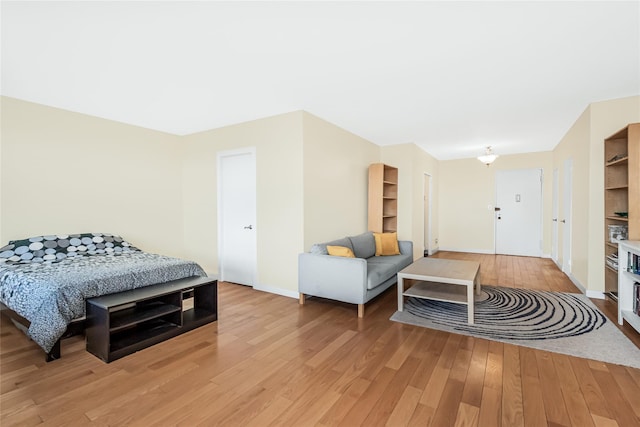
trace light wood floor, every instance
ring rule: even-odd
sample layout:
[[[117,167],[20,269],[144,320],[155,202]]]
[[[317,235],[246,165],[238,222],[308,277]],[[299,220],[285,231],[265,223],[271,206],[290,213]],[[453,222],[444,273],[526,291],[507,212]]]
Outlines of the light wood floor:
[[[83,337],[73,337],[62,342],[62,359],[46,364],[43,352],[3,317],[0,327],[0,423],[3,427],[15,425],[148,425],[303,426],[310,425],[469,426],[640,426],[640,370],[410,326],[388,321],[396,308],[395,287],[367,305],[364,319],[357,319],[355,306],[310,297],[304,307],[297,300],[261,292],[237,285],[219,284],[219,321],[106,365],[84,350]],[[449,253],[440,253],[439,257],[480,260],[483,283],[576,293],[576,289],[549,259]]]

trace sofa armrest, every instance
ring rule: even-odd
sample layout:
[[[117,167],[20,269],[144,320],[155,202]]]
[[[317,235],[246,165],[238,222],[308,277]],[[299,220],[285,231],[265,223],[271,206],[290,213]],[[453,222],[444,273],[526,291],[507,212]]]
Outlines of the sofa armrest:
[[[301,253],[299,257],[298,271],[299,283],[299,292],[302,294],[316,296],[356,304],[363,304],[365,300],[367,277],[367,263],[365,259],[357,258],[350,258],[326,255],[319,255],[308,253]]]
[[[413,245],[412,241],[398,241],[399,247],[401,254],[406,255],[411,255],[413,258]]]

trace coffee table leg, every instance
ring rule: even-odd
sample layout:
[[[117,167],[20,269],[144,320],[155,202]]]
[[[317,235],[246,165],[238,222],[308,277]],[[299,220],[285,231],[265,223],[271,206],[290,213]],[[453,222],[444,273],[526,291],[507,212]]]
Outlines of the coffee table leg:
[[[403,310],[403,292],[404,294],[403,278],[402,276],[398,275],[397,282],[398,302],[398,311],[402,312]]]
[[[467,286],[467,294],[468,316],[468,323],[470,324],[474,324],[474,288],[473,283],[471,286]]]

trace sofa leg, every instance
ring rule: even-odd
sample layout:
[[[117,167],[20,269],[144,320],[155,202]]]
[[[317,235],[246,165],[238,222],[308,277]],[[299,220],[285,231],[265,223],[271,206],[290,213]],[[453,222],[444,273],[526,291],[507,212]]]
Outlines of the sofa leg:
[[[363,318],[364,316],[364,304],[358,304],[358,316],[359,318]]]
[[[299,303],[300,305],[304,305],[305,303],[305,294],[301,293],[299,295]]]

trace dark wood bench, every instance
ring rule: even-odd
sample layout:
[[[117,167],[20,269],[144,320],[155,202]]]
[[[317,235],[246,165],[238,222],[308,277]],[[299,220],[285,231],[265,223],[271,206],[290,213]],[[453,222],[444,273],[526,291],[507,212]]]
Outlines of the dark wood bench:
[[[117,308],[124,309],[137,306],[139,299],[138,316],[141,311],[146,311],[145,304],[153,303],[153,299],[157,297],[162,301],[169,294],[173,294],[175,308],[179,306],[182,310],[172,309],[173,314],[165,313],[157,317],[159,322],[165,320],[175,320],[179,318],[179,322],[168,328],[162,333],[148,331],[152,336],[143,340],[145,345],[136,342],[126,345],[128,350],[120,349],[114,353],[120,357],[143,348],[200,326],[217,320],[217,279],[210,277],[192,277],[91,299],[87,302],[87,314],[89,307],[89,301],[93,301],[91,309],[98,313],[103,312],[102,316],[106,318],[104,312],[106,307],[111,307],[116,318],[120,317],[120,322],[127,318],[132,319],[133,323],[128,326],[120,324],[121,335],[130,335],[130,340],[142,338],[142,330],[149,329],[151,319],[140,318],[136,321],[129,314],[132,310],[116,314]],[[88,326],[86,317],[74,320],[69,324],[66,331],[46,356],[47,362],[61,358],[61,340],[66,338],[84,333]],[[18,329],[26,333],[30,325],[29,321],[4,305],[0,302],[0,311],[8,317]],[[105,337],[104,328],[98,324],[98,317],[92,320],[93,334],[100,334]],[[109,351],[102,350],[101,354],[107,354],[106,358],[98,356],[107,362]],[[193,298],[194,304],[193,308],[186,307]],[[182,298],[179,303],[175,296],[179,293]],[[153,313],[146,313],[146,317],[154,317]],[[93,345],[97,345],[95,338],[91,338]],[[89,339],[87,339],[87,350],[89,350]],[[109,361],[116,359],[112,357]]]
[[[107,363],[155,344],[217,320],[217,280],[209,277],[190,277],[169,282],[89,299],[86,302],[86,346],[87,350]]]

